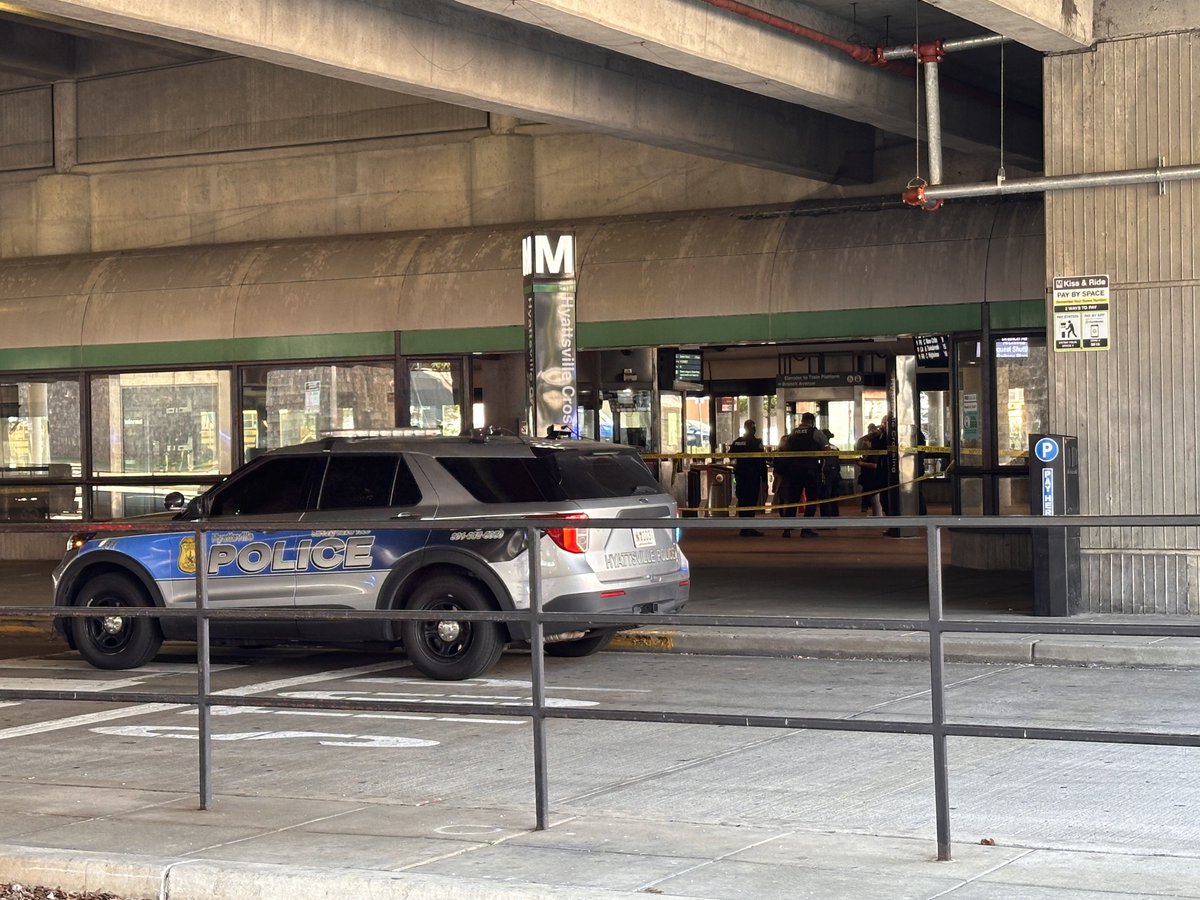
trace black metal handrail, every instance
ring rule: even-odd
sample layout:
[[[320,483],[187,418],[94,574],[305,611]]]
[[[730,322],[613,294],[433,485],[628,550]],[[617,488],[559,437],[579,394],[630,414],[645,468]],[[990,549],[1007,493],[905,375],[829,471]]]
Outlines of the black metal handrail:
[[[541,556],[529,553],[529,609],[510,611],[455,611],[456,620],[524,622],[530,627],[532,694],[529,705],[493,705],[401,700],[360,702],[350,700],[247,697],[212,690],[209,627],[211,620],[320,619],[430,620],[444,617],[444,612],[424,610],[231,609],[218,611],[208,607],[208,532],[229,530],[239,524],[226,521],[94,523],[87,530],[115,534],[192,532],[196,540],[196,609],[122,608],[122,616],[194,619],[197,625],[197,688],[196,693],[0,690],[0,700],[88,700],[97,702],[166,703],[196,706],[199,714],[199,808],[211,805],[211,706],[433,713],[451,715],[489,714],[533,720],[536,829],[549,827],[547,718],[930,735],[933,751],[938,859],[951,859],[947,740],[951,736],[1200,747],[1200,733],[965,724],[946,722],[943,635],[948,632],[1174,636],[1200,638],[1200,624],[984,621],[943,617],[941,533],[947,529],[1004,530],[1073,527],[1118,528],[1149,527],[1163,528],[1200,527],[1200,515],[1178,516],[964,517],[958,516],[890,517],[890,527],[924,530],[929,578],[929,611],[926,619],[666,614],[625,615],[546,612],[541,608]],[[929,636],[931,721],[851,720],[816,717],[546,706],[543,627],[558,622],[598,626],[680,625],[927,632]],[[524,530],[528,546],[536,546],[546,528],[664,528],[664,519],[570,519],[488,517],[488,527]],[[3,607],[0,617],[61,619],[112,614],[87,608]],[[404,530],[453,530],[478,528],[481,518],[396,521],[371,527]],[[0,523],[0,532],[68,534],[81,529],[79,523]],[[879,519],[806,519],[805,527],[836,530],[879,529]],[[667,527],[704,530],[738,528],[737,519],[677,519]],[[295,530],[295,521],[255,521],[254,531]],[[771,530],[796,527],[795,520],[754,520],[755,527]],[[360,530],[363,521],[320,522],[321,530]]]

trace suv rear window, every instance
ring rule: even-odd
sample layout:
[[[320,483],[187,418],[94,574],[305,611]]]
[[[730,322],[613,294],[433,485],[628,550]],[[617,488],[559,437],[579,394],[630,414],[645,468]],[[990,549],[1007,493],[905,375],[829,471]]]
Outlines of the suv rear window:
[[[639,457],[631,451],[603,452],[534,448],[535,458],[440,457],[438,461],[477,500],[484,503],[527,503],[616,498],[661,493],[662,489]]]
[[[534,452],[551,470],[556,481],[570,499],[600,499],[630,497],[636,495],[659,494],[664,491],[639,455],[632,451],[606,452],[581,452],[569,450],[552,450],[535,448]]]

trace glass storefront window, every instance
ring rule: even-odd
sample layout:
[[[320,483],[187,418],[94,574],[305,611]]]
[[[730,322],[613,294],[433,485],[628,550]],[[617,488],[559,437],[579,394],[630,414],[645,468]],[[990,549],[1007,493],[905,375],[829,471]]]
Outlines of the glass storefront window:
[[[709,424],[710,416],[711,400],[708,396],[685,395],[686,415],[686,447],[685,452],[699,453],[708,453],[711,449],[711,429]]]
[[[970,339],[956,344],[956,359],[959,381],[958,394],[960,454],[960,465],[979,468],[987,463],[982,457],[983,424],[981,420],[982,408],[980,393],[982,388],[983,376],[979,340]]]
[[[80,387],[78,379],[62,380],[26,380],[0,381],[0,477],[39,477],[52,479],[78,477],[81,463],[80,404]]]
[[[394,393],[394,372],[391,364],[375,364],[274,367],[249,367],[244,369],[241,395],[244,459],[248,461],[268,450],[314,440],[334,431],[386,429],[395,428]]]
[[[10,485],[0,486],[0,521],[76,520],[82,518],[82,490],[78,486],[40,484],[31,478],[29,484],[16,486]]]
[[[660,395],[660,412],[659,423],[660,453],[682,453],[685,439],[683,419],[683,398],[681,394],[673,392],[665,392]],[[695,426],[689,420],[686,437],[690,450]],[[695,432],[698,443],[699,433]]]
[[[134,474],[147,475],[174,474],[212,475],[230,472],[232,468],[230,390],[230,373],[225,370],[195,370],[191,371],[130,373],[92,376],[91,382],[93,476]]]
[[[458,382],[458,368],[456,364],[445,360],[411,362],[409,368],[410,412],[410,426],[417,428],[439,429],[443,434],[454,435],[462,433],[461,386]]]
[[[1043,432],[1046,426],[1048,411],[1047,384],[1047,353],[1044,337],[1018,336],[995,338],[997,434],[998,461],[1000,466],[1027,467],[1029,434]]]
[[[168,485],[125,484],[121,485],[105,485],[92,488],[93,520],[103,521],[162,512],[166,509],[165,502],[169,495],[176,492],[181,493],[185,504],[197,495],[208,489],[211,485],[184,484]]]

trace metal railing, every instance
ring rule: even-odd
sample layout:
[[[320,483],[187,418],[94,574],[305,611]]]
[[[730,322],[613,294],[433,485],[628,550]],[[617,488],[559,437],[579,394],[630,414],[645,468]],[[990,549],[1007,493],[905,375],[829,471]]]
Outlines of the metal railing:
[[[121,616],[194,619],[197,629],[197,688],[195,693],[107,691],[0,690],[0,700],[58,700],[134,703],[167,703],[196,706],[199,714],[199,806],[206,810],[212,801],[211,756],[211,710],[212,706],[479,715],[529,718],[532,722],[536,829],[549,827],[547,719],[570,719],[928,735],[932,741],[938,860],[951,859],[948,737],[967,737],[1200,747],[1200,733],[954,723],[946,720],[944,633],[982,633],[1200,637],[1200,624],[1086,623],[1040,618],[1029,622],[944,618],[941,537],[947,529],[997,530],[1059,528],[1200,527],[1200,515],[1185,516],[953,517],[889,517],[888,526],[926,532],[929,603],[927,619],[668,614],[590,614],[543,611],[540,554],[528,553],[529,609],[510,611],[453,611],[455,621],[524,622],[530,631],[532,696],[529,705],[496,705],[422,701],[318,699],[248,696],[211,690],[210,623],[214,620],[324,620],[373,619],[429,621],[446,618],[445,610],[213,609],[208,605],[209,531],[229,531],[229,522],[107,524],[94,526],[106,533],[191,533],[196,541],[196,609],[121,607]],[[559,623],[603,627],[656,625],[927,632],[929,639],[931,721],[850,720],[819,717],[548,706],[545,697],[544,628]],[[760,519],[674,519],[669,525],[685,529],[731,529],[752,521],[756,528],[771,530],[802,526],[822,529],[879,531],[879,518]],[[487,518],[488,527],[524,531],[528,547],[537,546],[546,528],[664,528],[664,519],[567,520]],[[44,619],[92,618],[112,614],[112,607],[0,607],[1,617]],[[479,528],[480,518],[460,520],[391,521],[386,529],[444,531]],[[79,524],[0,524],[0,532],[71,533]],[[254,531],[295,530],[296,522],[254,522]],[[321,522],[321,531],[362,529],[362,522]]]

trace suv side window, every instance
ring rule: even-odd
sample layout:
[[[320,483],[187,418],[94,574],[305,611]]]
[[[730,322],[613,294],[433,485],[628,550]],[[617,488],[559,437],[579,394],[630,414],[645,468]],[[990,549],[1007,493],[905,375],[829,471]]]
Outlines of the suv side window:
[[[327,469],[318,506],[321,510],[377,508],[392,506],[410,506],[420,502],[421,494],[405,460],[397,455],[355,455],[332,456]]]
[[[438,457],[438,462],[477,500],[484,503],[529,503],[562,500],[567,497],[540,460],[526,458],[500,457],[454,457]]]
[[[209,511],[210,517],[242,515],[300,514],[305,511],[325,462],[324,457],[298,456],[274,458],[245,471],[229,481],[213,498]]]

